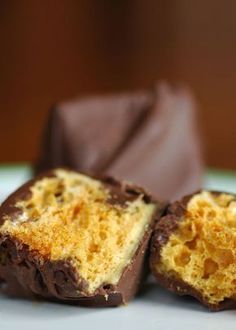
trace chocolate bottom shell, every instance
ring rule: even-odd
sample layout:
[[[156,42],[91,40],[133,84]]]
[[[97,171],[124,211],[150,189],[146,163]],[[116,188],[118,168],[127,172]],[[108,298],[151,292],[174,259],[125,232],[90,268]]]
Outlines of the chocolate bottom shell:
[[[180,295],[191,295],[213,310],[217,310],[235,307],[236,293],[236,197],[232,194],[221,192],[201,191],[172,204],[168,208],[165,215],[158,222],[154,231],[151,246],[150,264],[153,273],[159,283],[168,289]]]
[[[57,169],[38,177],[22,187],[7,199],[0,208],[0,273],[5,283],[5,291],[18,295],[31,295],[85,305],[94,306],[114,306],[126,303],[136,294],[143,276],[146,253],[153,226],[161,210],[161,206],[141,189],[109,178],[99,180],[73,171],[62,169]]]

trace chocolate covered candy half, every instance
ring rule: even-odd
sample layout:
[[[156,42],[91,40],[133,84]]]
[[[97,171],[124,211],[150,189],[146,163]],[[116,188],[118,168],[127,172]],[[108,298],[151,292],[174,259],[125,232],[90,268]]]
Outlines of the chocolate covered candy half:
[[[216,310],[235,307],[236,297],[236,196],[231,194],[220,192],[202,191],[193,195],[185,197],[180,201],[176,202],[169,206],[165,216],[161,218],[156,227],[152,238],[150,264],[153,273],[160,284],[174,292],[181,295],[190,295],[196,298],[211,309]]]
[[[3,203],[0,210],[0,273],[5,282],[5,288],[12,293],[24,292],[52,299],[57,299],[86,305],[103,306],[113,306],[127,303],[137,292],[144,270],[144,263],[149,240],[155,221],[161,210],[161,206],[141,189],[109,178],[99,180],[73,171],[62,169],[57,169],[38,177],[20,188]]]

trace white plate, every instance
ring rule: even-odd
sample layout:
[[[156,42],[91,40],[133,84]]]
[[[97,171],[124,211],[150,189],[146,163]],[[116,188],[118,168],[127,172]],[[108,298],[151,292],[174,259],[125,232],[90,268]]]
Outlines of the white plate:
[[[37,330],[40,329],[76,329],[81,330],[90,329],[133,330],[145,329],[166,330],[186,330],[193,329],[222,330],[228,327],[235,328],[235,311],[214,312],[210,312],[196,301],[189,297],[179,297],[164,290],[150,280],[147,284],[143,293],[138,296],[127,306],[105,309],[85,308],[53,303],[11,299],[0,295],[0,330],[27,329]],[[20,168],[0,168],[0,198],[4,197],[30,176],[30,168],[21,166]],[[205,182],[205,187],[217,190],[236,191],[236,175],[211,171],[206,175]]]

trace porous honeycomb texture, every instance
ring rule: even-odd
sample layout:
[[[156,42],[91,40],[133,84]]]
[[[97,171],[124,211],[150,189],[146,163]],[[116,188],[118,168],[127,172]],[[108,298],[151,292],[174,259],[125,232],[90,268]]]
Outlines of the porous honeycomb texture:
[[[223,193],[218,195],[205,191],[194,195],[188,203],[186,212],[178,228],[170,237],[167,244],[161,249],[161,262],[156,266],[157,271],[182,280],[189,284],[196,289],[212,304],[217,304],[227,298],[236,299],[236,201],[235,196]]]
[[[21,214],[13,219],[7,217],[0,230],[1,235],[9,235],[18,239],[28,245],[30,250],[36,250],[43,256],[53,261],[70,259],[77,270],[79,275],[88,282],[88,291],[92,293],[101,285],[117,283],[124,269],[130,262],[149,224],[156,205],[144,203],[141,194],[135,201],[127,202],[125,206],[113,205],[108,202],[110,195],[109,190],[99,181],[75,172],[60,169],[55,171],[55,177],[47,177],[36,182],[31,188],[32,195],[30,199],[18,202],[16,206],[22,210]]]

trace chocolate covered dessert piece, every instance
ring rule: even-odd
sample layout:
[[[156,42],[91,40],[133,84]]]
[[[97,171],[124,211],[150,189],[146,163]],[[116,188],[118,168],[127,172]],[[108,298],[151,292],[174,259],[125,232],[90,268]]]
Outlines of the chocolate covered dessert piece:
[[[202,191],[184,198],[180,201],[174,203],[168,207],[165,215],[158,221],[152,238],[150,262],[151,268],[154,275],[159,283],[170,290],[180,295],[190,295],[196,298],[211,309],[216,310],[231,308],[236,306],[236,196],[231,194],[222,192]]]
[[[136,183],[146,188],[153,194],[159,198],[173,200],[200,189],[203,169],[198,132],[196,127],[195,110],[195,103],[189,91],[180,86],[172,86],[165,84],[160,84],[151,90],[107,96],[91,97],[60,104],[52,110],[46,130],[40,159],[37,166],[37,172],[57,166],[69,166],[83,172],[88,172],[94,174],[103,173]]]
[[[4,288],[14,294],[33,294],[43,297],[92,306],[114,306],[126,303],[134,296],[138,289],[144,270],[146,252],[153,226],[162,208],[160,204],[156,202],[140,188],[125,183],[121,183],[111,178],[96,179],[74,171],[62,169],[56,169],[32,180],[18,190],[3,203],[0,209],[0,273],[5,282]]]

